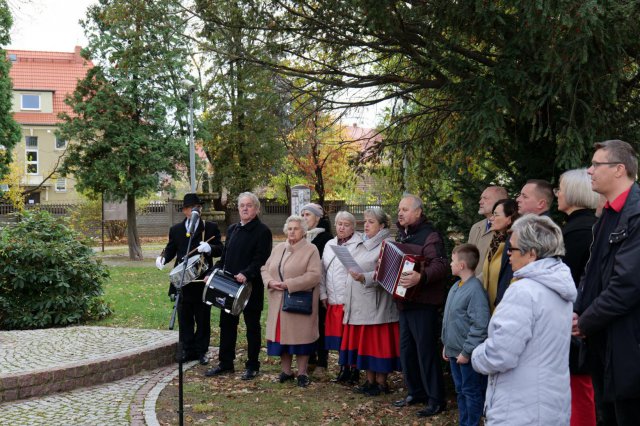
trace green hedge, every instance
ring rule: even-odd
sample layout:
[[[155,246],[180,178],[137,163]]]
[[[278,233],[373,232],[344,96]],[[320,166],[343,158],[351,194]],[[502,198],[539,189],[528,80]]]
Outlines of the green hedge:
[[[110,310],[101,298],[103,293],[102,286],[108,275],[108,271],[95,256],[93,250],[82,240],[80,235],[69,228],[65,220],[57,219],[45,211],[34,211],[21,214],[18,222],[3,229],[0,236],[0,329],[27,329],[63,326],[103,317],[109,314]]]

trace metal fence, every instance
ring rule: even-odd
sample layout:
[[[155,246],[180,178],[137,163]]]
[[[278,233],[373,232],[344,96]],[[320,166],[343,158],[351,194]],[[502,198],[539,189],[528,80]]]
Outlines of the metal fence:
[[[139,235],[148,237],[166,236],[168,228],[184,219],[181,212],[182,200],[170,200],[159,202],[152,202],[138,209],[137,221]],[[290,214],[290,205],[279,203],[269,200],[261,200],[261,219],[271,228],[274,233],[281,233],[283,223]],[[342,201],[330,201],[325,203],[325,209],[332,222],[337,211],[347,211],[353,214],[358,221],[362,221],[362,215],[366,209],[374,207],[382,207],[390,216],[395,217],[396,205],[354,204],[347,204]],[[78,203],[60,203],[56,204],[45,204],[27,205],[26,209],[38,209],[45,210],[56,216],[69,217],[72,211],[76,210],[81,205]],[[16,220],[12,214],[16,210],[10,205],[0,204],[0,223],[9,223]],[[229,224],[239,220],[237,209],[233,206],[229,206],[226,210],[225,215],[227,223],[219,221],[220,228],[223,232]],[[87,236],[94,236],[99,230],[101,225],[99,219],[92,227],[91,232],[87,231]]]

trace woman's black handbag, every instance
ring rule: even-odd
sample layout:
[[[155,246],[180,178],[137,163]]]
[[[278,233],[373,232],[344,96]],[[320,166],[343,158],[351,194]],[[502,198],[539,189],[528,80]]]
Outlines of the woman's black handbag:
[[[286,289],[283,296],[284,298],[283,302],[282,311],[292,313],[296,313],[300,314],[311,315],[312,313],[313,291],[300,291],[291,293]]]
[[[287,288],[284,292],[283,299],[282,311],[291,313],[295,313],[308,315],[312,315],[313,290],[309,291],[299,291],[290,293]],[[282,260],[284,256],[284,251],[278,267],[278,271],[282,282],[285,282],[281,271]]]

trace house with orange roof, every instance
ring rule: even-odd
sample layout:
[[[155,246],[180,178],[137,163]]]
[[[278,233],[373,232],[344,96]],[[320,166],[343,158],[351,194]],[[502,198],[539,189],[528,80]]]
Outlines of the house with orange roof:
[[[32,204],[76,201],[79,197],[75,190],[75,180],[71,177],[61,177],[55,172],[70,142],[56,137],[55,132],[62,120],[57,116],[61,112],[72,113],[71,108],[64,103],[64,98],[75,90],[78,80],[82,80],[93,64],[80,56],[81,46],[76,46],[73,52],[56,52],[13,50],[7,50],[7,55],[12,65],[10,74],[13,84],[13,117],[22,127],[22,141],[18,143],[13,153],[14,160],[25,170],[20,182],[21,187],[28,192],[26,202]]]

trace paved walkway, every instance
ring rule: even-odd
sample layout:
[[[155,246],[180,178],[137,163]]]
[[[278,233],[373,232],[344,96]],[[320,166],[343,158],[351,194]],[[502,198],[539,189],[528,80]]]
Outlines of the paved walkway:
[[[157,425],[154,411],[156,399],[162,389],[176,373],[177,364],[146,371],[111,382],[43,396],[0,403],[0,425],[131,425]],[[110,363],[115,359],[128,361],[133,353],[152,347],[163,341],[175,342],[178,333],[173,331],[131,329],[100,327],[71,327],[67,328],[25,331],[0,331],[0,380],[26,374],[36,377],[48,371],[59,371],[73,366],[94,364],[103,360]]]

